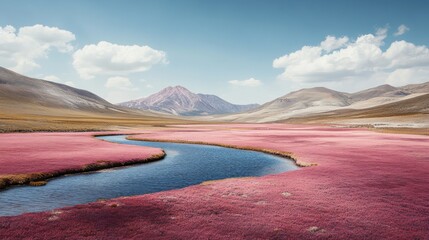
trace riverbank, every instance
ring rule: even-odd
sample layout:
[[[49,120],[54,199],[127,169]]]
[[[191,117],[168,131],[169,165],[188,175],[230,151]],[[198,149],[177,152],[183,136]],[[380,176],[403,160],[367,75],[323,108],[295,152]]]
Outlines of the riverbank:
[[[136,137],[132,135],[125,138],[131,140],[141,141],[164,142],[178,143],[193,144],[206,145],[237,149],[242,150],[256,151],[269,154],[286,158],[292,160],[296,166],[301,167],[305,167],[316,166],[316,163],[310,163],[299,161],[293,154],[289,152],[273,150],[265,148],[252,147],[248,146],[239,146],[233,145],[223,144],[216,142],[212,142],[210,143],[202,141],[185,140],[169,139],[164,140],[158,139],[144,138],[144,136],[140,135]]]
[[[67,174],[87,172],[108,168],[116,167],[159,160],[163,158],[165,154],[162,150],[153,148],[130,146],[106,142],[93,138],[94,135],[113,134],[115,133],[88,132],[82,133],[60,133],[10,133],[0,134],[0,166],[0,189],[13,185],[28,184]]]
[[[202,142],[209,144],[220,144],[244,148],[269,149],[273,151],[289,152],[300,161],[318,165],[291,172],[254,178],[232,179],[211,182],[181,189],[138,196],[113,199],[47,212],[0,218],[0,238],[11,239],[31,236],[36,239],[107,239],[130,238],[165,239],[205,239],[209,238],[254,239],[429,239],[429,178],[429,137],[412,135],[379,133],[360,129],[336,128],[316,126],[273,124],[237,124],[227,125],[175,126],[177,127],[150,131],[132,138],[148,139],[161,141]]]

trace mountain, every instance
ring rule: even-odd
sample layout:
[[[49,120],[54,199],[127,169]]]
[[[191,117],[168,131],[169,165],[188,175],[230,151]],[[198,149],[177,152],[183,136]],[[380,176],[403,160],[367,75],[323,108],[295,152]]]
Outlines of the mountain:
[[[386,85],[383,85],[372,88],[354,93],[350,95],[352,102],[356,102],[366,100],[377,97],[379,97],[387,93],[397,90],[398,89],[388,84],[384,84]]]
[[[335,91],[327,88],[321,87],[317,87],[313,88],[309,88],[296,91],[292,92],[286,95],[276,99],[262,106],[266,109],[282,109],[286,108],[290,110],[297,110],[310,108],[315,107],[339,107],[349,105],[349,94]]]
[[[302,89],[298,91],[295,91],[264,104],[256,109],[241,113],[224,116],[221,116],[216,120],[252,122],[267,122],[276,121],[282,119],[286,119],[293,116],[305,115],[311,113],[316,113],[323,112],[339,108],[339,107],[348,106],[350,102],[349,94],[335,91],[322,87],[312,88]]]
[[[252,110],[236,114],[232,114],[221,116],[211,116],[202,119],[209,120],[243,122],[273,122],[282,121],[290,119],[300,120],[316,118],[322,118],[330,114],[337,114],[343,110],[349,112],[367,109],[388,104],[402,103],[402,101],[410,100],[429,93],[429,83],[415,84],[397,88],[389,85],[383,85],[354,93],[344,93],[321,87],[302,89],[285,95]],[[403,113],[398,108],[389,108],[391,115]]]
[[[182,123],[187,121],[167,117],[160,114],[146,111],[129,109],[112,104],[91,92],[56,83],[24,76],[4,68],[0,67],[0,132],[21,131],[75,131],[126,128],[139,125],[160,125],[169,123],[174,124]]]
[[[175,115],[190,116],[196,116],[218,114],[235,113],[249,110],[258,106],[257,104],[243,105],[238,105],[230,103],[214,95],[200,94],[196,94],[181,86],[170,87],[170,86],[148,97],[121,103],[118,105],[132,108],[162,112]]]
[[[363,109],[395,102],[413,98],[429,92],[429,81],[428,83],[407,85],[402,87],[397,88],[389,85],[383,85],[365,90],[355,93],[351,94],[351,100],[352,104],[346,108],[357,109]]]
[[[371,125],[375,127],[397,127],[420,128],[429,128],[429,93],[424,94],[390,103],[363,109],[340,109],[319,114],[301,117],[296,117],[281,121],[281,122],[318,123],[329,123],[353,125]]]
[[[428,93],[429,91],[429,82],[425,82],[427,83],[415,84],[411,84],[398,88],[402,91],[408,93]]]
[[[0,67],[0,131],[70,131],[118,129],[149,125],[160,126],[171,124],[190,123],[189,118],[179,117],[172,117],[171,115],[195,116],[192,121],[201,120],[210,120],[230,122],[289,122],[312,123],[333,123],[381,126],[396,126],[429,127],[429,82],[420,84],[412,84],[401,87],[395,87],[388,85],[383,85],[354,93],[344,93],[321,87],[303,89],[292,92],[262,105],[238,105],[232,104],[214,95],[200,94],[193,93],[181,86],[169,87],[148,97],[124,103],[119,106],[112,104],[91,92],[56,83],[24,76]]]
[[[48,81],[31,78],[21,75],[7,69],[0,67],[0,99],[2,103],[12,103],[19,104],[14,107],[24,104],[27,104],[35,106],[58,108],[73,109],[93,111],[124,111],[124,110],[110,103],[98,96],[88,91],[75,88],[65,85]]]

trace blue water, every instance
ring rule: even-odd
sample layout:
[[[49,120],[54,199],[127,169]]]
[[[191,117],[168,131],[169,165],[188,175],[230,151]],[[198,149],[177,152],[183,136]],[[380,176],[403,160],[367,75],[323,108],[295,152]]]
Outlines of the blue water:
[[[162,148],[167,154],[164,159],[155,162],[105,170],[90,173],[69,175],[49,180],[48,184],[41,187],[19,186],[10,188],[0,191],[0,216],[17,215],[27,212],[36,212],[50,210],[57,208],[96,201],[100,199],[106,199],[124,196],[138,195],[180,188],[201,183],[205,181],[236,177],[259,176],[294,170],[298,168],[291,160],[258,152],[203,145],[156,142],[126,140],[124,135],[119,136],[105,136],[97,138],[107,141],[126,144]]]

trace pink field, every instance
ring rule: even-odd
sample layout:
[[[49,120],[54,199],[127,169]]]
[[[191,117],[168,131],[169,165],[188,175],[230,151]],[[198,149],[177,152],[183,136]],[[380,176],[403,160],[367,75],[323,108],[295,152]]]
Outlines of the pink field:
[[[285,173],[255,178],[230,179],[208,183],[177,190],[139,196],[122,198],[99,202],[48,212],[0,218],[0,239],[30,238],[43,239],[121,239],[125,238],[140,239],[429,239],[429,136],[385,134],[356,129],[347,129],[290,125],[266,125],[189,126],[155,132],[138,136],[145,139],[193,141],[293,152],[298,160],[319,165]],[[78,142],[82,141],[97,145],[95,139],[82,140],[83,134],[63,134],[52,135],[71,140],[78,138],[74,149],[79,149]],[[122,152],[122,159],[132,157],[137,152]],[[57,157],[61,158],[66,151],[59,149]],[[30,140],[21,146],[33,147]],[[60,141],[52,140],[61,148]],[[11,169],[17,162],[10,161]],[[89,151],[86,144],[79,145]],[[38,135],[28,135],[28,140]],[[99,150],[107,143],[100,143]],[[135,151],[141,148],[129,147]]]
[[[155,155],[164,154],[160,149],[133,146],[110,143],[98,140],[92,137],[95,133],[12,133],[10,134],[0,134],[0,188],[8,184],[9,178],[16,176],[27,176],[36,175],[47,176],[79,171],[85,169],[89,170],[95,167],[101,167],[109,165],[114,166],[131,163],[137,161],[143,162]]]

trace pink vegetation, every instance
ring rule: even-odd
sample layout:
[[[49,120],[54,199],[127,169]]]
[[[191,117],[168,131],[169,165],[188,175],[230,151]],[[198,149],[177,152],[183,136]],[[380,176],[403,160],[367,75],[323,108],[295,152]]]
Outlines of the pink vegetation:
[[[96,133],[14,133],[10,134],[0,134],[0,178],[7,175],[66,172],[72,170],[77,170],[89,165],[107,163],[113,164],[126,162],[134,160],[145,160],[155,155],[162,154],[162,150],[158,149],[117,144],[101,141],[92,137]]]
[[[67,236],[74,239],[115,239],[120,238],[149,239],[161,238],[170,239],[363,239],[429,239],[429,137],[423,136],[384,134],[355,129],[265,124],[261,125],[245,125],[180,127],[138,136],[145,139],[196,141],[245,147],[251,147],[293,152],[299,160],[319,165],[285,173],[255,178],[230,179],[208,183],[177,190],[92,203],[50,212],[0,218],[0,239],[29,237],[42,239],[63,238]],[[59,150],[59,157],[62,157],[64,151]],[[90,137],[88,142],[97,145]]]

